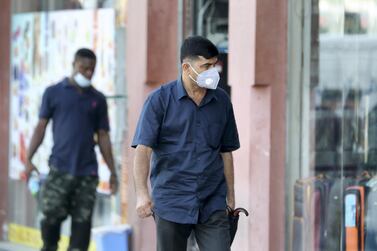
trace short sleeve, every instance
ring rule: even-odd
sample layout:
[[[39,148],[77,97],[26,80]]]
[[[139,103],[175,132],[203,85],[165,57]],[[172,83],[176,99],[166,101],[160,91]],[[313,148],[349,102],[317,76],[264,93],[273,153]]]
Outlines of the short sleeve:
[[[110,130],[109,119],[108,112],[108,108],[107,104],[106,99],[104,96],[103,99],[100,103],[99,112],[98,123],[97,130],[101,130],[108,131]]]
[[[44,119],[49,119],[52,117],[53,113],[53,109],[51,93],[51,88],[47,88],[44,93],[42,99],[39,115],[39,118]]]
[[[238,133],[237,127],[234,115],[233,107],[231,103],[230,104],[230,108],[229,106],[227,120],[224,132],[221,139],[221,147],[220,151],[223,152],[229,152],[237,150],[240,146],[239,138]]]
[[[160,101],[158,92],[154,92],[148,97],[143,106],[139,119],[133,140],[132,144],[131,146],[135,148],[139,145],[144,145],[148,146],[152,148],[156,146],[157,144],[163,116],[163,107]]]

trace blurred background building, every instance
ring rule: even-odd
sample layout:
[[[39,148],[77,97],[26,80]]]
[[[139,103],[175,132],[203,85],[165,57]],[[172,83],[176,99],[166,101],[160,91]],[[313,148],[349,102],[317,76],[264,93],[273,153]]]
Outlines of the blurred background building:
[[[136,217],[135,198],[132,180],[133,150],[129,147],[143,102],[150,91],[162,84],[179,76],[179,47],[184,38],[190,35],[204,35],[218,46],[220,52],[218,68],[222,76],[221,86],[232,96],[242,147],[235,153],[236,205],[247,208],[251,213],[250,217],[241,218],[233,250],[343,250],[347,244],[345,232],[351,227],[368,232],[369,250],[375,250],[377,223],[366,214],[373,215],[374,197],[365,201],[375,187],[374,177],[377,165],[377,118],[376,114],[377,54],[377,0],[110,0],[106,1],[94,0],[69,1],[57,0],[3,0],[0,12],[0,146],[0,177],[2,191],[0,195],[0,235],[3,239],[36,247],[40,244],[38,228],[38,196],[31,194],[21,177],[26,147],[36,122],[41,95],[45,87],[71,73],[72,55],[77,48],[84,46],[93,48],[99,57],[94,83],[108,98],[115,156],[121,175],[121,192],[115,197],[108,196],[107,171],[102,167],[94,223],[95,227],[127,223],[132,226],[132,251],[154,251],[155,240],[153,219],[141,220]],[[46,165],[51,141],[47,139],[35,159],[43,174],[49,170]],[[69,235],[69,230],[65,224],[62,235]]]

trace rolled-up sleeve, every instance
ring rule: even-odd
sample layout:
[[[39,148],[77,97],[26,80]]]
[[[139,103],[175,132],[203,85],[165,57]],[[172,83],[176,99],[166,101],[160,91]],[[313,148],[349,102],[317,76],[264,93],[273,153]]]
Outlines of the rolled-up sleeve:
[[[135,148],[139,145],[145,145],[154,148],[157,144],[163,116],[163,107],[161,101],[159,97],[159,91],[155,91],[149,96],[145,102],[141,113],[139,119],[133,140],[133,141],[131,146]]]
[[[221,146],[220,151],[223,152],[229,152],[237,150],[240,146],[239,138],[238,133],[237,127],[234,115],[233,107],[231,103],[230,104],[228,109],[228,113],[227,120],[224,132],[221,139]]]

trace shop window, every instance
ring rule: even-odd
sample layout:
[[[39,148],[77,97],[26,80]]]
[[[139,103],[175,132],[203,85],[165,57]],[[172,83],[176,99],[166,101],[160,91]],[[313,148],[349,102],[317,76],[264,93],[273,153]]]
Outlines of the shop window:
[[[377,250],[377,223],[375,219],[377,212],[377,104],[376,65],[377,45],[377,0],[341,0],[335,1],[327,0],[295,1],[291,0],[290,5],[290,48],[289,79],[288,84],[292,97],[288,102],[288,114],[293,120],[288,120],[288,166],[287,185],[288,192],[287,209],[287,227],[290,234],[287,238],[287,249],[296,251],[319,250],[339,251],[344,250]],[[297,108],[292,104],[301,104]]]

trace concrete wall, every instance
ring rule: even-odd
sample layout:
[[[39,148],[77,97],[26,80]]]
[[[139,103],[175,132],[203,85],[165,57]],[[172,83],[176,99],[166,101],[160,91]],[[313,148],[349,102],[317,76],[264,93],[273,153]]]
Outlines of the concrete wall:
[[[0,108],[0,116],[1,120],[0,127],[0,145],[2,146],[0,152],[0,184],[1,188],[0,199],[0,239],[3,237],[2,232],[2,226],[6,218],[8,211],[7,199],[8,191],[8,155],[9,151],[8,147],[9,143],[9,94],[10,60],[10,39],[11,17],[11,0],[3,0],[0,10],[0,29],[1,33],[0,40]]]

